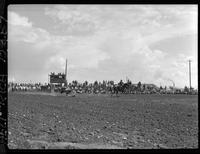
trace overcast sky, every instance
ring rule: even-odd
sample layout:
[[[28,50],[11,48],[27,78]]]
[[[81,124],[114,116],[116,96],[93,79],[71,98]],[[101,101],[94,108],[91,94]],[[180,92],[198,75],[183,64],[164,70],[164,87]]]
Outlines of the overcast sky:
[[[90,82],[106,80],[113,80],[118,82],[121,79],[126,82],[126,75],[134,84],[140,81],[143,83],[153,83],[159,85],[172,85],[171,79],[174,81],[177,87],[183,87],[189,84],[188,58],[192,60],[192,86],[197,88],[197,14],[197,5],[9,5],[8,10],[8,77],[9,81],[13,80],[17,82],[48,82],[48,74],[51,72],[64,72],[66,57],[68,60],[68,81],[77,80],[81,82],[87,80]]]

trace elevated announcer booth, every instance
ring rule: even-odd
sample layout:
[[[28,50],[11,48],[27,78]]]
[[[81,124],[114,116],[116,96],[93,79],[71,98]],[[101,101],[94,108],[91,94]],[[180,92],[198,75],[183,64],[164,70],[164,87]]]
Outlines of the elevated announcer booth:
[[[66,78],[66,74],[62,73],[55,74],[54,72],[51,72],[49,76],[49,82],[51,86],[51,92],[55,92],[59,90],[59,88],[65,87],[67,85]]]
[[[66,60],[65,73],[59,73],[57,74],[53,72],[50,73],[49,78],[49,83],[51,87],[51,92],[57,91],[58,90],[62,88],[63,87],[67,87],[67,58]]]

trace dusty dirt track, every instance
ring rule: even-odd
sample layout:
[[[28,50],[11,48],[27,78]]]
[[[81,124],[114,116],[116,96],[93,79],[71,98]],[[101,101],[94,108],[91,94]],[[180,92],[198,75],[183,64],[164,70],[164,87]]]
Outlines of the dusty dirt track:
[[[119,97],[113,97],[106,95],[92,95],[80,94],[75,97],[37,95],[13,93],[8,93],[8,147],[12,149],[32,149],[36,148],[43,149],[88,149],[109,148],[113,149],[122,148],[131,148],[135,149],[152,148],[198,148],[198,96],[182,95],[122,95]]]

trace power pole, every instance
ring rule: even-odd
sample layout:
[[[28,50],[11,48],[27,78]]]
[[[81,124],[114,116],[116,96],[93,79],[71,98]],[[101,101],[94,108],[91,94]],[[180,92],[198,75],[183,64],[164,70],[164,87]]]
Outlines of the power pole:
[[[187,61],[189,62],[189,88],[191,92],[191,60]]]
[[[126,75],[126,82],[128,82],[128,77]]]
[[[66,64],[65,69],[65,73],[66,85],[67,87],[67,58],[66,60]]]

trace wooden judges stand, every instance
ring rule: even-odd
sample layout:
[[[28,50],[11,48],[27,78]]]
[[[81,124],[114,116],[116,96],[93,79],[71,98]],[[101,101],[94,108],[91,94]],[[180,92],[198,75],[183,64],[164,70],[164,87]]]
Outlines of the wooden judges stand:
[[[56,92],[55,91],[55,86],[58,85],[58,87],[61,87],[62,84],[65,84],[66,86],[66,75],[64,73],[60,73],[56,74],[55,73],[51,73],[49,76],[50,80],[49,84],[50,82],[51,92],[52,93]]]

